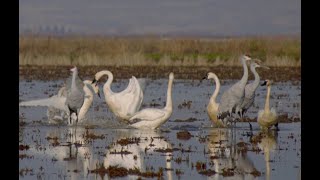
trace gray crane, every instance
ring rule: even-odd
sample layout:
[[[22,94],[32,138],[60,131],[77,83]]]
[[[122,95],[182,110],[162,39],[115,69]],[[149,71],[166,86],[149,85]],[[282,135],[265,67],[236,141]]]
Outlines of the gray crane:
[[[70,112],[69,115],[69,124],[72,124],[71,119],[72,121],[72,113],[75,113],[76,115],[76,122],[78,122],[78,114],[84,102],[85,94],[84,89],[83,91],[84,84],[82,80],[78,77],[78,71],[76,66],[69,71],[73,71],[71,79],[69,78],[66,82],[67,95],[66,100],[66,104]]]
[[[255,78],[253,82],[245,86],[245,96],[243,101],[240,107],[240,109],[238,113],[241,119],[242,118],[243,118],[248,109],[253,105],[255,97],[255,92],[257,88],[259,85],[260,79],[259,75],[256,70],[257,67],[262,67],[268,69],[270,69],[266,66],[260,65],[255,62],[252,62],[250,65],[250,69],[253,74],[254,74],[254,78]],[[252,129],[252,126],[249,121],[250,129]],[[259,61],[260,63],[260,59],[255,61]]]
[[[24,101],[19,103],[19,106],[41,106],[48,107],[47,111],[47,115],[49,122],[54,124],[63,122],[64,120],[68,120],[69,116],[68,112],[70,111],[66,105],[66,100],[67,92],[66,87],[61,87],[58,93],[58,94],[48,98],[40,99],[36,100]],[[99,87],[95,84],[91,84],[91,81],[87,80],[83,81],[85,85],[83,89],[85,93],[85,99],[83,104],[80,110],[79,111],[78,117],[78,121],[84,119],[86,114],[91,106],[93,99],[94,93],[98,95],[100,97],[99,91]]]
[[[251,58],[243,54],[240,58],[241,64],[242,62],[244,72],[242,77],[241,80],[232,86],[222,94],[218,111],[218,119],[224,119],[229,116],[230,118],[233,112],[237,114],[243,101],[244,97],[244,89],[247,82],[248,76],[248,68],[246,64],[247,61],[251,60]]]

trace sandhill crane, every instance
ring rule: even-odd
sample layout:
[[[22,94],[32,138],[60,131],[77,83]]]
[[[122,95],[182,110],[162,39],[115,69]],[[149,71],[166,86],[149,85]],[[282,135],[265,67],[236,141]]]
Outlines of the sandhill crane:
[[[69,110],[70,114],[69,120],[69,124],[72,124],[72,117],[71,119],[72,113],[74,113],[76,114],[76,124],[78,121],[78,115],[80,110],[83,105],[85,96],[85,93],[83,89],[84,85],[83,81],[78,77],[78,72],[77,67],[75,67],[70,70],[71,71],[73,72],[72,75],[71,83],[67,83],[66,86],[67,89],[66,104]],[[69,82],[71,81],[66,81]]]
[[[242,104],[244,97],[244,89],[247,82],[248,76],[248,69],[246,64],[246,60],[247,61],[251,60],[251,58],[245,55],[240,56],[241,64],[242,62],[244,72],[242,77],[241,80],[232,86],[222,94],[218,111],[218,119],[223,119],[227,117],[227,116],[231,117],[232,113],[234,112],[237,114],[240,109],[240,105]]]
[[[255,97],[255,92],[260,82],[260,78],[256,70],[257,67],[262,67],[268,69],[269,69],[268,67],[261,65],[260,65],[255,62],[251,62],[250,67],[251,72],[253,73],[255,78],[253,82],[245,86],[245,96],[240,108],[239,114],[240,118],[243,118],[244,115],[251,106],[253,105]],[[252,129],[252,126],[249,121],[250,129]]]

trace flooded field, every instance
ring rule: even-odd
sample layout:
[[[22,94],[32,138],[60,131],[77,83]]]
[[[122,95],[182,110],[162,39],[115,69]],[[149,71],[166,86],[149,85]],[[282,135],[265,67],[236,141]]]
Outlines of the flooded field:
[[[255,104],[247,113],[253,127],[252,133],[247,122],[238,122],[234,128],[213,128],[206,112],[207,103],[215,88],[213,81],[205,80],[191,80],[175,79],[173,85],[173,113],[169,120],[157,130],[141,130],[131,129],[119,122],[108,109],[101,91],[101,99],[96,95],[85,120],[76,126],[67,126],[66,124],[54,125],[48,123],[47,107],[20,107],[19,145],[19,173],[21,179],[108,179],[118,177],[118,179],[144,179],[148,178],[181,179],[299,179],[301,163],[301,81],[275,82],[272,87],[270,105],[276,108],[280,118],[279,131],[261,132],[256,121],[258,110],[264,107],[266,92],[266,87],[258,87]],[[63,83],[63,79],[46,81],[32,80],[20,80],[19,87],[19,100],[24,101],[49,97],[56,94]],[[165,105],[168,79],[147,79],[142,108],[151,107],[161,108]],[[112,85],[112,90],[116,92],[123,90],[128,85],[128,80],[117,80]],[[221,88],[217,99],[220,100],[221,94],[235,82],[231,80],[221,80]]]

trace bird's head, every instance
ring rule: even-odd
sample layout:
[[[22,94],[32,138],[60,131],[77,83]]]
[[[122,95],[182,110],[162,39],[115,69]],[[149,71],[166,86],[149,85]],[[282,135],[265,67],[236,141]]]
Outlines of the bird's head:
[[[269,86],[274,82],[271,80],[267,79],[260,85],[263,86]]]
[[[75,66],[69,70],[72,72],[77,71],[77,67]]]
[[[172,71],[169,75],[169,79],[172,80],[174,79],[174,73]]]

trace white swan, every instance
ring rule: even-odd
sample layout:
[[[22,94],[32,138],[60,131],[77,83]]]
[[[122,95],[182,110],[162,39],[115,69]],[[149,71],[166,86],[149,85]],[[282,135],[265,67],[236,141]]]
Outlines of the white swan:
[[[56,123],[60,121],[65,120],[69,117],[68,109],[66,105],[65,106],[66,98],[66,89],[67,88],[63,87],[59,90],[58,94],[48,98],[36,100],[26,101],[19,103],[19,106],[46,106],[48,107],[47,111],[47,115],[50,123]],[[84,103],[80,109],[78,116],[79,121],[83,120],[93,101],[93,92],[99,96],[100,97],[99,93],[99,89],[97,85],[95,84],[91,84],[91,81],[87,80],[83,81],[85,85],[83,88],[85,95]]]
[[[210,119],[217,127],[226,127],[226,126],[221,120],[217,118],[218,113],[219,103],[216,102],[216,98],[219,92],[220,88],[220,83],[219,79],[215,73],[210,72],[202,79],[214,79],[216,84],[216,87],[213,94],[212,95],[207,106],[207,112]]]
[[[172,71],[169,76],[169,79],[167,93],[167,98],[166,105],[163,109],[149,108],[144,109],[136,113],[129,119],[131,127],[145,129],[155,129],[157,128],[168,120],[171,115],[173,110],[172,103],[172,86],[174,78],[174,74]]]
[[[102,76],[107,75],[108,79],[106,83],[104,84],[103,89],[104,94],[106,102],[108,106],[115,115],[116,117],[125,122],[136,112],[139,110],[143,99],[143,92],[141,87],[137,79],[133,76],[132,77],[129,81],[129,83],[126,89],[120,92],[116,93],[111,90],[111,84],[113,80],[113,75],[110,71],[106,70],[102,70],[104,71],[97,72],[94,79],[92,83],[99,81],[99,80]]]
[[[261,86],[267,85],[267,93],[266,97],[265,106],[264,110],[259,110],[258,114],[258,118],[257,120],[259,124],[261,129],[269,128],[273,125],[275,125],[277,128],[278,123],[277,118],[277,114],[275,108],[272,107],[270,111],[270,94],[272,81],[268,80],[265,80],[265,81]]]

